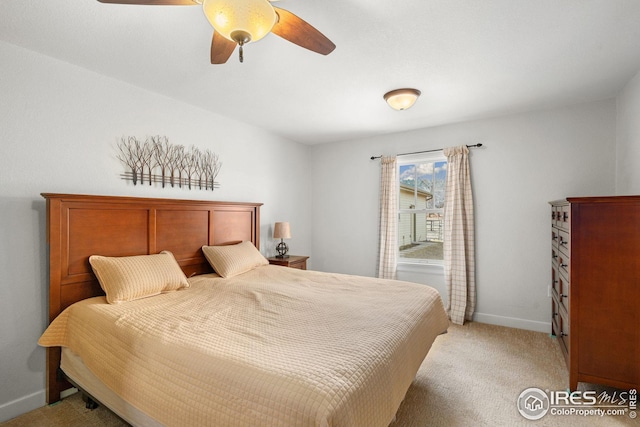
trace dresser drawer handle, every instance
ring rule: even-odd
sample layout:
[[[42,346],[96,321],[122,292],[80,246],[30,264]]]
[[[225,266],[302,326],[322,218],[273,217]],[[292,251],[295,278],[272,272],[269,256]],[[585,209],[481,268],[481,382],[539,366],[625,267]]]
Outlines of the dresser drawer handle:
[[[568,334],[567,334],[563,332],[561,332],[560,335],[562,337],[568,337]]]
[[[568,266],[568,264],[560,264],[561,268],[562,266],[563,268]]]
[[[561,294],[560,293],[560,297],[563,298],[567,298],[568,296],[569,295]]]
[[[568,242],[569,241],[561,241],[560,244],[566,246]]]
[[[558,258],[558,255],[554,254],[553,253],[552,258],[556,259],[554,258]]]

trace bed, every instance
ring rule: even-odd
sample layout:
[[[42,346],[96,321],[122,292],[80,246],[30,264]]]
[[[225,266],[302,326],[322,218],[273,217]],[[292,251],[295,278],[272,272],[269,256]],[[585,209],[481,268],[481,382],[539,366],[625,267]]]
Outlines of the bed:
[[[50,261],[50,324],[39,343],[47,347],[47,402],[55,402],[71,381],[133,425],[256,426],[387,426],[391,421],[415,375],[436,337],[447,330],[448,320],[438,293],[430,287],[411,283],[293,269],[268,264],[259,253],[260,204],[53,194],[42,194],[47,200],[47,231]],[[102,291],[105,280],[96,261],[125,259],[156,260],[169,255],[186,281],[179,288],[118,303],[109,303],[113,290]],[[249,268],[237,259],[254,261]],[[219,257],[232,260],[222,266]]]

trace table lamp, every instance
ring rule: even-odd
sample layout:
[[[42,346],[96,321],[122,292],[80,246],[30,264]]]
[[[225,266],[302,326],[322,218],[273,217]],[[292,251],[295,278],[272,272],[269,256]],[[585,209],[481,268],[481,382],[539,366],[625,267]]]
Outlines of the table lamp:
[[[286,258],[290,256],[287,253],[289,248],[283,239],[290,239],[291,237],[290,226],[288,222],[276,222],[274,228],[273,236],[275,239],[279,238],[282,240],[277,244],[276,249],[277,253],[276,257],[281,258]]]

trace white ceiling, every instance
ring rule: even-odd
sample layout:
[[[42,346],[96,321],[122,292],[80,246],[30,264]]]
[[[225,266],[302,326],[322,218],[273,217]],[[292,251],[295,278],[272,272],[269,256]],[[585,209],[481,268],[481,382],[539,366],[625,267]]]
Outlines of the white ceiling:
[[[300,48],[272,34],[258,42],[245,46],[245,63],[239,64],[236,51],[225,65],[210,65],[209,56],[212,30],[199,6],[143,6],[103,4],[95,0],[2,0],[0,4],[0,39],[235,119],[249,123],[296,141],[311,144],[352,139],[522,111],[540,109],[613,97],[640,68],[640,0],[281,0],[277,6],[293,12],[320,30],[338,46],[326,57]],[[416,87],[423,92],[415,107],[398,113],[383,103],[383,93],[401,87]]]

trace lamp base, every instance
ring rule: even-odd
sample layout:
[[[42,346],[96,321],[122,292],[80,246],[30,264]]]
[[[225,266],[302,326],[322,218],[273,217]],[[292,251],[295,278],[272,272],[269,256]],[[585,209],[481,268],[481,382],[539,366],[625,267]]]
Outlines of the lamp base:
[[[289,248],[287,244],[281,239],[281,242],[276,246],[276,250],[278,254],[276,257],[281,258],[286,258],[288,257],[287,253]]]

